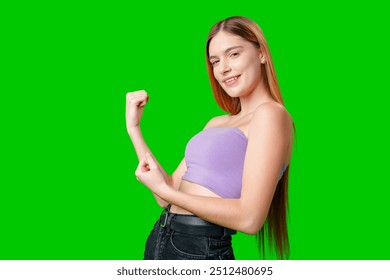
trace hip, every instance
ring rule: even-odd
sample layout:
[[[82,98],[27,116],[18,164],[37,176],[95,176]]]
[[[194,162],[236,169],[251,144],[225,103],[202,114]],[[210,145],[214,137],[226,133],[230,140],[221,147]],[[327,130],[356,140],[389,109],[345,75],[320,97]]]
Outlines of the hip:
[[[185,215],[169,212],[168,206],[155,224],[147,240],[145,247],[144,259],[196,260],[208,260],[212,259],[221,260],[235,260],[232,245],[232,235],[235,234],[235,231],[207,222],[193,215]]]

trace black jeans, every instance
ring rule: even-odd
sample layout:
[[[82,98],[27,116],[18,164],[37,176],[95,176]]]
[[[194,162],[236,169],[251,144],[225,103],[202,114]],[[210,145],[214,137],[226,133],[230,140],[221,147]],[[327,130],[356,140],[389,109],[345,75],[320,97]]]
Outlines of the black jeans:
[[[234,234],[230,229],[227,233],[225,228],[207,222],[195,216],[171,213],[168,206],[163,212],[158,220],[155,224],[147,240],[145,247],[144,259],[149,260],[235,260],[231,242],[232,238],[230,234]],[[221,230],[222,234],[215,233],[215,230]],[[187,224],[187,220],[191,220],[193,224]],[[185,224],[178,224],[178,219]]]

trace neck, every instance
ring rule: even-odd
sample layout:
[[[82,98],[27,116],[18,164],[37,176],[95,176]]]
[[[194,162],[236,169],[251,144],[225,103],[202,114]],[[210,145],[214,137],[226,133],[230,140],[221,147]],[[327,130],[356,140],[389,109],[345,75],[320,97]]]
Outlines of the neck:
[[[261,82],[257,87],[248,94],[244,95],[246,96],[240,96],[241,110],[236,116],[240,117],[243,116],[253,113],[256,109],[259,106],[264,103],[268,102],[273,101],[273,100],[269,92],[266,87],[264,82]]]

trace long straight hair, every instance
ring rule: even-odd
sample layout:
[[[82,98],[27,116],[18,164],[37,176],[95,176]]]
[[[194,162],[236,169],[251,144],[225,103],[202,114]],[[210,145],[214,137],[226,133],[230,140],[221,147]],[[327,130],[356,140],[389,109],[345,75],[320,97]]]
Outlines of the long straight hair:
[[[206,60],[209,79],[215,100],[221,109],[233,115],[238,114],[241,110],[241,106],[239,98],[229,96],[220,85],[214,76],[212,66],[209,60],[209,45],[212,38],[221,31],[224,31],[234,35],[238,35],[252,44],[261,51],[265,60],[265,64],[261,64],[262,70],[265,80],[265,84],[272,98],[277,102],[284,105],[269,49],[262,31],[258,25],[250,19],[240,16],[233,16],[218,22],[213,26],[208,35],[206,49]],[[265,235],[268,242],[268,249],[275,248],[278,259],[288,259],[290,252],[287,224],[288,204],[288,194],[289,172],[290,166],[288,166],[278,183],[273,198],[267,217],[263,226],[257,234],[258,243],[260,256],[265,260]],[[295,125],[293,125],[295,132]]]

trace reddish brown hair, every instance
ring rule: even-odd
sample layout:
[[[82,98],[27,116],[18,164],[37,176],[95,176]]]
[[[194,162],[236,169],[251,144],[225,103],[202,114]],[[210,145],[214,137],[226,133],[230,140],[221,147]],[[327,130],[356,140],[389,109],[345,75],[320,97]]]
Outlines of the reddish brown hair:
[[[221,109],[233,115],[238,114],[241,110],[240,98],[230,97],[223,89],[215,78],[213,72],[213,68],[209,60],[209,45],[212,38],[221,31],[224,31],[234,35],[238,35],[252,44],[261,51],[266,62],[265,64],[261,64],[266,86],[272,98],[277,102],[284,105],[269,49],[262,31],[258,25],[253,21],[245,17],[238,16],[234,16],[218,22],[213,26],[208,35],[206,49],[206,58],[207,68],[212,90],[217,103]],[[259,251],[262,258],[265,258],[265,236],[266,234],[269,248],[275,247],[278,258],[285,259],[289,259],[289,244],[287,224],[288,203],[288,199],[289,165],[278,183],[269,211],[267,218],[263,226],[256,236],[259,244]],[[293,123],[294,129],[295,132],[295,127]]]

